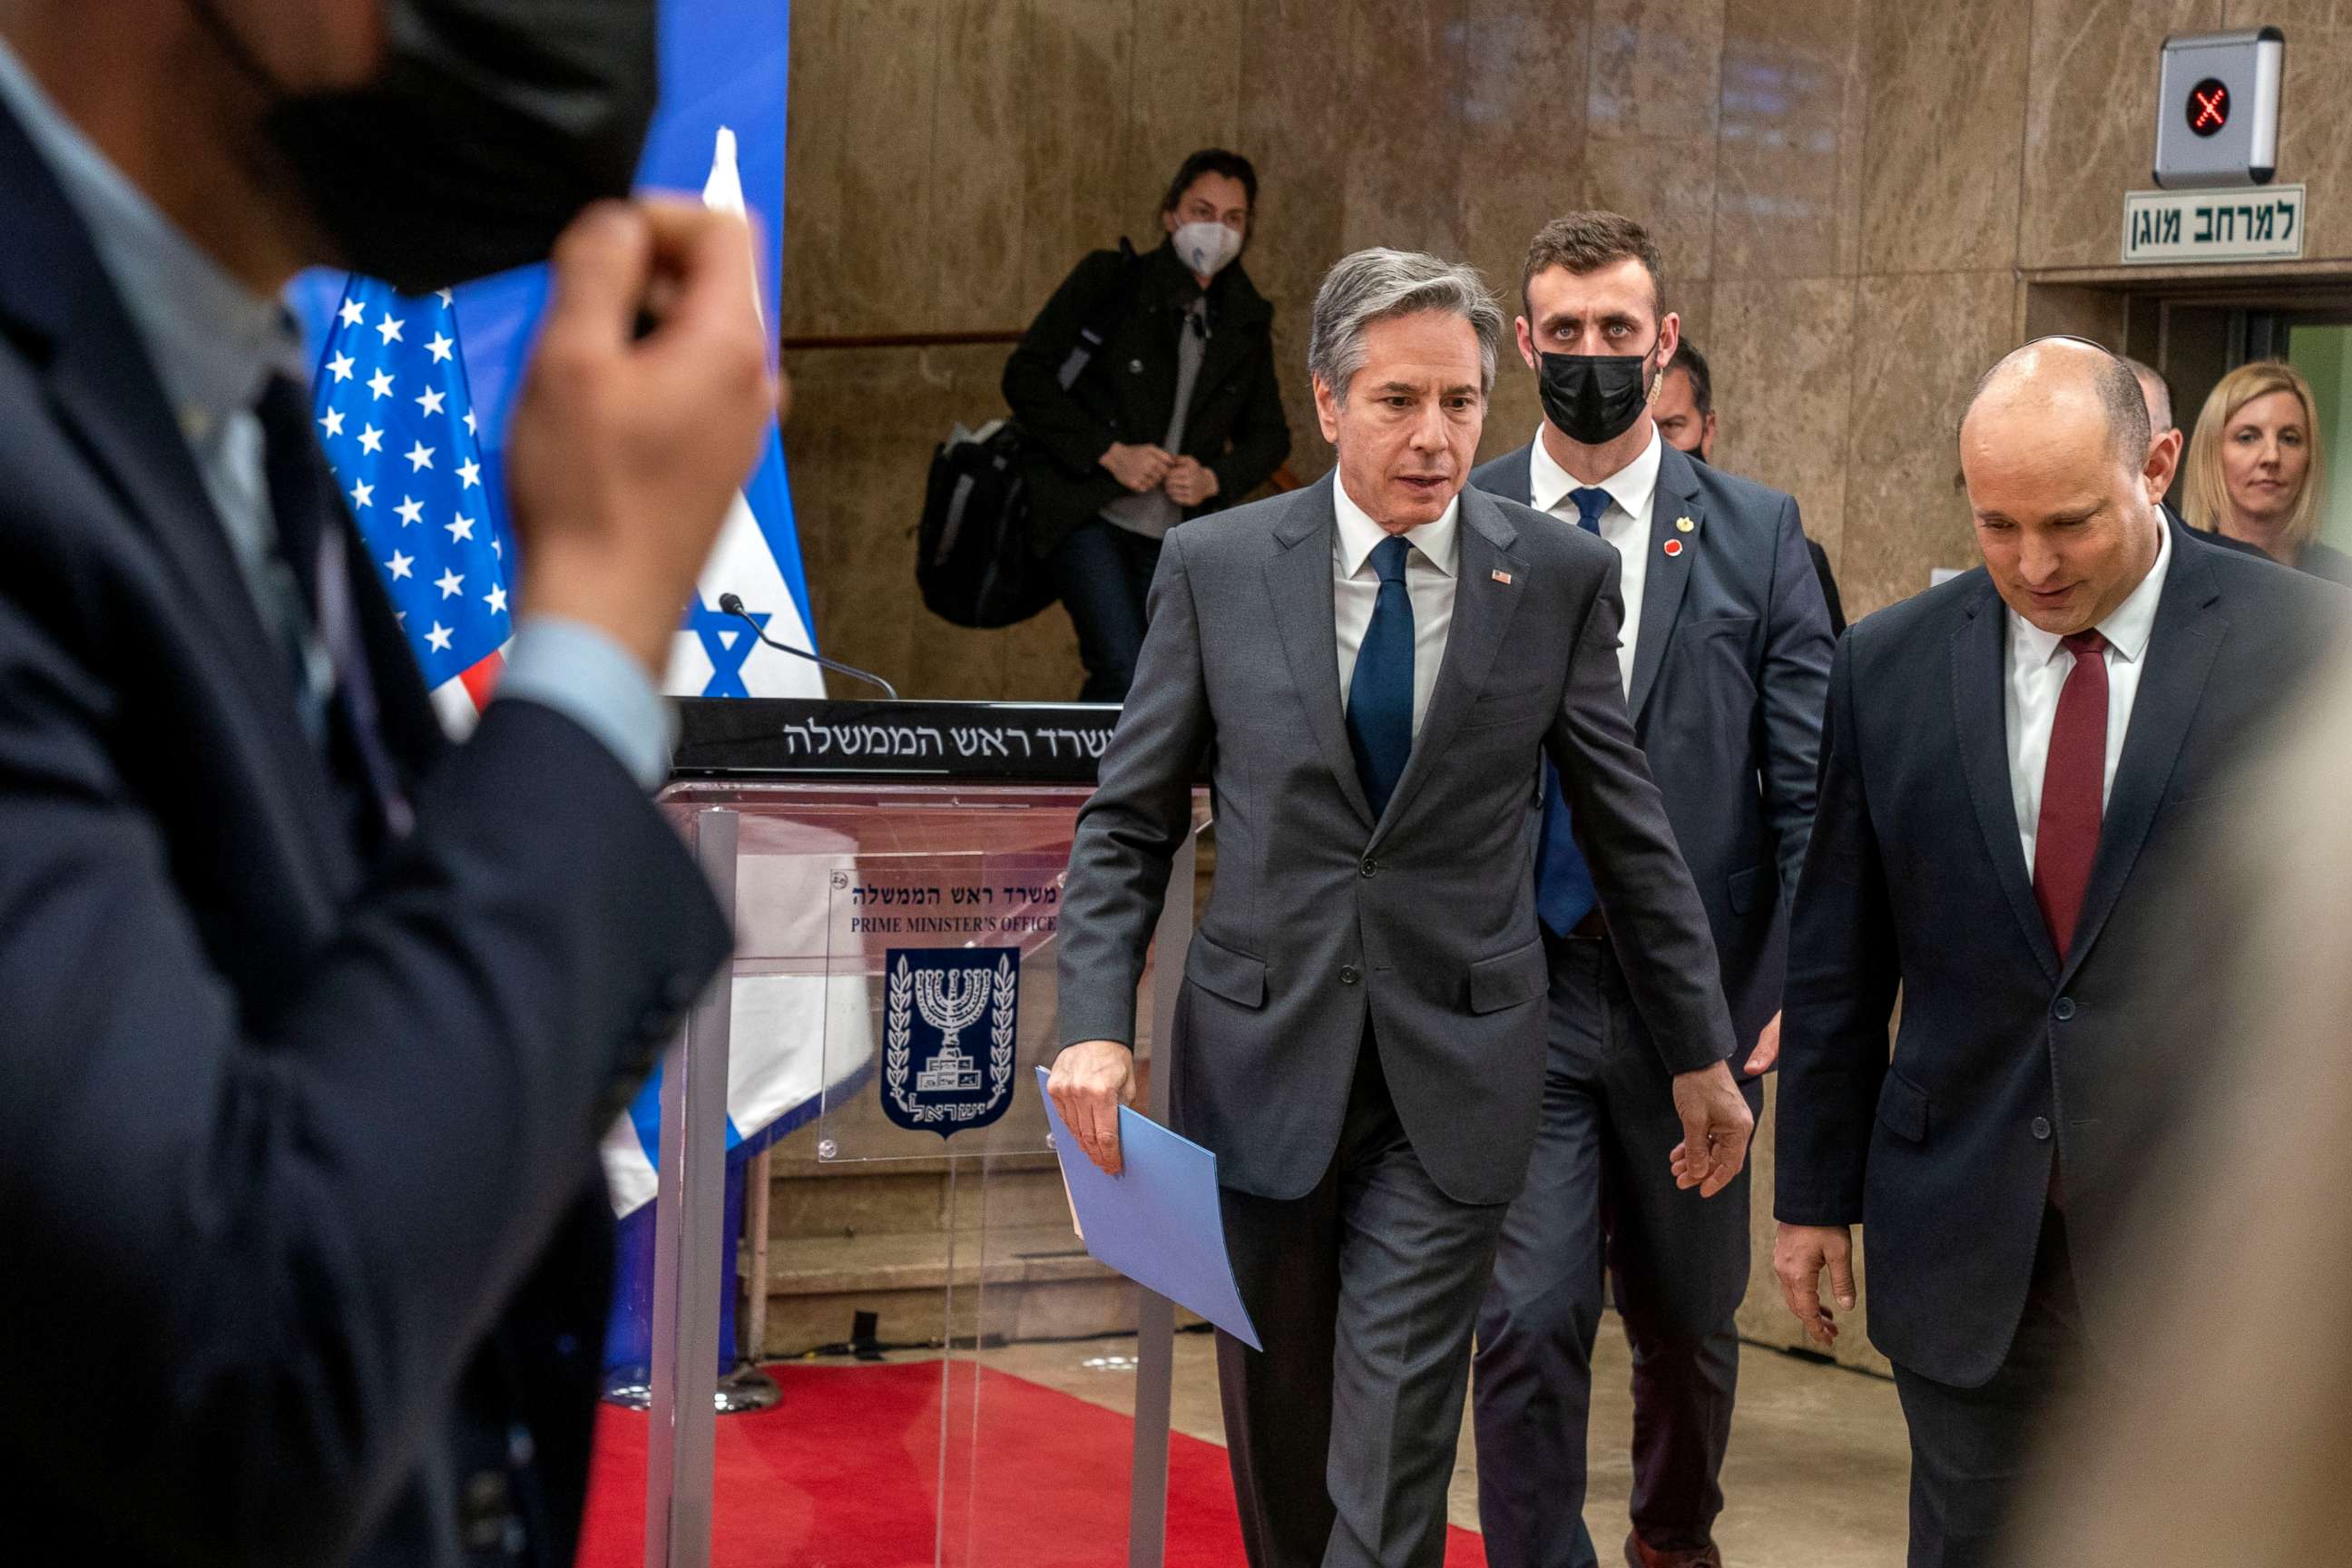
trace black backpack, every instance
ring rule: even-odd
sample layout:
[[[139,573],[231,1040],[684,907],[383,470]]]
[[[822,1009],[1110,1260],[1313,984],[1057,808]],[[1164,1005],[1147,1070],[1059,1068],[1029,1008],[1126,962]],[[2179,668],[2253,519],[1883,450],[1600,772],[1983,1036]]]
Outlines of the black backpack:
[[[956,626],[985,629],[1012,626],[1038,615],[1058,598],[1049,569],[1029,546],[1030,507],[1025,479],[1026,440],[1010,419],[990,422],[976,432],[958,431],[934,448],[919,531],[916,574],[923,603],[933,614]],[[1109,291],[1084,326],[1056,377],[1066,390],[1074,384],[1129,307],[1136,258],[1130,244],[1121,238],[1122,283]]]

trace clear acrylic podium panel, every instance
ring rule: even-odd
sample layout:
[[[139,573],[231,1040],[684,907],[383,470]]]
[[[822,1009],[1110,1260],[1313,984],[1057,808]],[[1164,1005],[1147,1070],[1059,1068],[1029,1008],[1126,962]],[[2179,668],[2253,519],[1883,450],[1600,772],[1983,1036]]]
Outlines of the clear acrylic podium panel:
[[[1046,1531],[1064,1561],[1156,1563],[1165,1454],[1167,1309],[1092,1263],[1073,1230],[1034,1076],[1055,1054],[1055,965],[1062,887],[1084,786],[943,783],[730,784],[673,785],[663,805],[680,816],[721,811],[732,818],[736,926],[729,1070],[788,1073],[815,1101],[814,1122],[777,1145],[776,1175],[814,1178],[812,1205],[835,1204],[856,1238],[824,1244],[850,1260],[847,1295],[866,1288],[893,1376],[911,1363],[937,1367],[939,1400],[901,1434],[910,1467],[893,1481],[907,1510],[929,1512],[936,1564],[969,1568],[1028,1561]],[[1159,1424],[1133,1448],[1124,1427],[1087,1479],[1113,1497],[1090,1523],[1046,1502],[1065,1477],[1041,1474],[1021,1435],[1055,1404],[1025,1383]],[[1161,950],[1179,966],[1192,922],[1192,845],[1188,841],[1171,877],[1168,912],[1139,997],[1137,1058],[1150,1082],[1166,1009],[1156,981]],[[1138,1321],[1160,1322],[1156,1386],[1138,1377]],[[1153,1527],[1149,1543],[1130,1542],[1129,1491]],[[772,1241],[772,1267],[790,1262],[795,1241]],[[1130,1451],[1160,1467],[1160,1481],[1129,1468]],[[1204,789],[1194,795],[1193,834],[1209,819]],[[828,1338],[848,1338],[850,1304]],[[783,1355],[815,1347],[771,1342]]]

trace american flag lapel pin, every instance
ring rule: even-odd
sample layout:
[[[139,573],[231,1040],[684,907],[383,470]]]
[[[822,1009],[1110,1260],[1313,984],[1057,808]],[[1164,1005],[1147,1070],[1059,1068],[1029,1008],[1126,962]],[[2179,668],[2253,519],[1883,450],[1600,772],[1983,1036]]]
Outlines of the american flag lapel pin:
[[[1508,572],[1495,568],[1490,574],[1491,578],[1494,582],[1506,585],[1513,584],[1513,575]]]

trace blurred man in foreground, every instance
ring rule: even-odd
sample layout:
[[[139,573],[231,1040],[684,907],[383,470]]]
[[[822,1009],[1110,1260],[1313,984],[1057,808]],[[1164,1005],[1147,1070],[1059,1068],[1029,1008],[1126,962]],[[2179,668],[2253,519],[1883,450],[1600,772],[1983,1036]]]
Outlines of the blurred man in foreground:
[[[2153,437],[2142,392],[2122,361],[2080,340],[2045,340],[2014,352],[1984,378],[1961,429],[1961,459],[1985,565],[1858,624],[1841,643],[1832,679],[1821,794],[1793,920],[1779,1106],[1776,1270],[1791,1310],[1823,1345],[1839,1327],[1819,1288],[1825,1269],[1837,1308],[1854,1305],[1850,1226],[1868,1226],[1871,1339],[1893,1362],[1910,1434],[1912,1568],[1990,1563],[2028,1463],[2036,1419],[2081,1367],[2136,1354],[2129,1320],[2116,1310],[2115,1222],[2173,1118],[2151,1070],[2147,934],[2164,902],[2158,849],[2194,826],[2259,728],[2295,688],[2344,609],[2340,592],[2214,545],[2165,520],[2158,508],[2180,451],[2177,433]],[[1903,1018],[1890,1065],[1885,1031],[1899,987]]]
[[[1537,784],[1551,759],[1671,1090],[1671,1111],[1645,1156],[1710,1196],[1738,1175],[1753,1121],[1726,1063],[1733,1045],[1704,911],[1626,717],[1616,651],[1618,560],[1606,544],[1465,486],[1491,389],[1503,315],[1474,270],[1421,254],[1368,249],[1335,264],[1316,298],[1307,354],[1320,422],[1338,465],[1324,483],[1190,523],[1168,535],[1136,682],[1076,829],[1064,904],[1055,1101],[1092,1159],[1118,1170],[1118,1105],[1132,1096],[1136,992],[1202,757],[1213,754],[1220,826],[1219,876],[1183,966],[1172,1092],[1175,1127],[1216,1152],[1236,1279],[1265,1351],[1219,1335],[1220,1379],[1244,1542],[1254,1568],[1438,1568],[1475,1322],[1507,1207],[1526,1180],[1543,1095],[1547,964],[1533,893]]]
[[[698,566],[759,446],[771,398],[742,224],[705,211],[583,204],[626,189],[654,93],[653,5],[446,0],[10,0],[0,16],[0,1209],[10,1216],[0,1340],[15,1351],[0,1437],[13,1531],[103,1563],[568,1563],[583,1499],[610,1238],[594,1143],[727,951],[726,926],[689,857],[646,797],[667,770],[667,722],[654,686]],[[546,254],[556,237],[552,306],[508,441],[511,512],[525,550],[510,661],[499,694],[464,746],[443,740],[391,608],[317,451],[303,366],[277,292],[305,264],[351,266],[418,291]],[[124,1398],[93,1388],[129,1357],[142,1373]]]
[[[2194,966],[2173,965],[2171,1026],[2149,1039],[2166,1069],[2202,1075],[2197,1128],[2158,1152],[2164,1169],[2137,1204],[2124,1254],[2143,1291],[2132,1329],[2139,1361],[2153,1375],[2103,1383],[2042,1432],[2048,1460],[2010,1563],[2081,1568],[2287,1568],[2341,1556],[2344,1477],[2352,1463],[2352,1344],[2341,1331],[2342,1303],[2352,1289],[2352,1219],[2336,1183],[2310,1179],[2313,1151],[2334,1146],[2352,1104],[2352,953],[2342,910],[2352,874],[2352,820],[2339,807],[2352,763],[2352,665],[2341,658],[2284,723],[2275,742],[2252,748],[2233,807],[2196,846],[2157,942],[2165,958],[2196,951]],[[2214,1293],[2197,1281],[2249,1282],[2231,1291],[2226,1323],[2216,1321]]]

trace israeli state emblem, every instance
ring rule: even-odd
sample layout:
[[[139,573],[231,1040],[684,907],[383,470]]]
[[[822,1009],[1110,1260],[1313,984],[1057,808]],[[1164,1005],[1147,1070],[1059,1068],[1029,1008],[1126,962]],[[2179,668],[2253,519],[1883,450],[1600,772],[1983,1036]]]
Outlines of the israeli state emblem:
[[[889,1121],[910,1130],[930,1130],[945,1138],[996,1121],[1010,1107],[1014,1074],[1020,955],[1018,948],[889,949],[886,955],[887,982],[883,1105]]]

